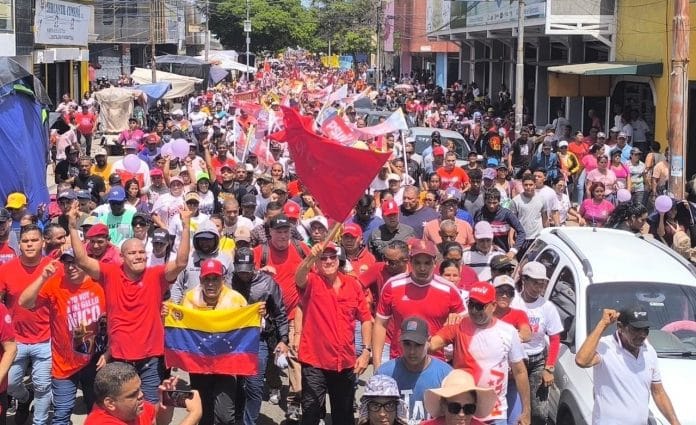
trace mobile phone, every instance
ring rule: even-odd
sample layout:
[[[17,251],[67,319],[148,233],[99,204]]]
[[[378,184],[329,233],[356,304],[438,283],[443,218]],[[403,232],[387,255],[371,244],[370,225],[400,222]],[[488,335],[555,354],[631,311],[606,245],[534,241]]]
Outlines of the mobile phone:
[[[193,391],[177,390],[172,390],[170,391],[162,391],[162,404],[165,406],[169,406],[182,408],[186,408],[185,400],[193,398]]]

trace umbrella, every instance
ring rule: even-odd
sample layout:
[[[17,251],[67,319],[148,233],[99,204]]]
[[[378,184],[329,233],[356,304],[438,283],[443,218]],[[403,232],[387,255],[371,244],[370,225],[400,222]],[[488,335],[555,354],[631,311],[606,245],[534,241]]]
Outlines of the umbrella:
[[[414,87],[410,84],[398,84],[394,86],[395,91],[396,90],[403,91],[414,91]]]

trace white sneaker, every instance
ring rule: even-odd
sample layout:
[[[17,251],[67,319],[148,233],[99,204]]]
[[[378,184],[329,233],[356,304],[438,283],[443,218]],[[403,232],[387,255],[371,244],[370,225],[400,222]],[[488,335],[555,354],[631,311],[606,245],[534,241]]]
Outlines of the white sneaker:
[[[281,395],[281,394],[279,389],[271,389],[269,398],[269,402],[274,405],[278,405],[280,401]]]

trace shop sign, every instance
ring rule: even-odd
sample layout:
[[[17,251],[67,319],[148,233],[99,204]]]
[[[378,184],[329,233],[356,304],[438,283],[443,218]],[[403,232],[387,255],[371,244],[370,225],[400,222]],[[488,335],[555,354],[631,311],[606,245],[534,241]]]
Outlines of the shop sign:
[[[35,42],[39,44],[52,45],[87,46],[88,42],[89,23],[93,8],[89,6],[66,2],[58,0],[38,0],[36,3],[35,24]]]

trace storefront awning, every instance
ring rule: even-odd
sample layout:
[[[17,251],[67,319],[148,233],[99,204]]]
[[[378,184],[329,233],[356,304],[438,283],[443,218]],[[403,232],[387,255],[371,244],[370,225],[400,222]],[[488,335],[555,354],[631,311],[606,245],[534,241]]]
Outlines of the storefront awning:
[[[624,75],[647,76],[661,76],[663,71],[663,67],[662,63],[632,63],[610,62],[601,62],[597,63],[572,64],[568,65],[554,66],[548,68],[549,72],[587,76],[619,76]]]

